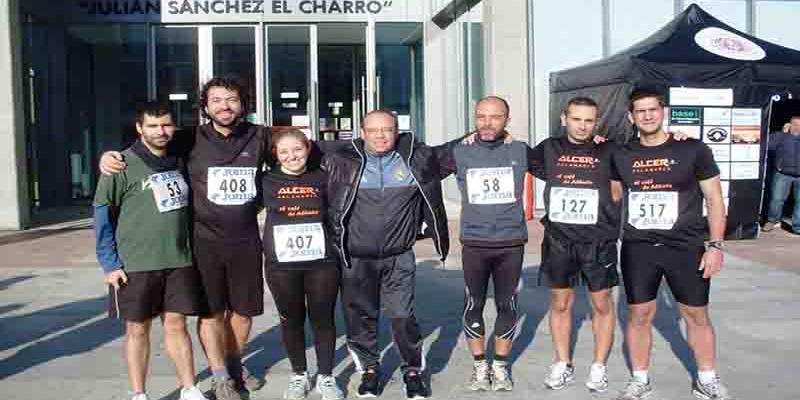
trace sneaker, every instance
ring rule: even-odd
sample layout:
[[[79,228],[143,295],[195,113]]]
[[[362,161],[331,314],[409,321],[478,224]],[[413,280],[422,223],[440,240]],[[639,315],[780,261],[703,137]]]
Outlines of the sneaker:
[[[568,384],[574,380],[574,367],[570,364],[558,362],[550,366],[548,375],[545,380],[544,383],[547,388],[554,390],[559,390],[565,388]]]
[[[473,363],[473,369],[469,389],[473,391],[487,391],[491,389],[490,367],[487,361],[484,360]]]
[[[305,399],[307,395],[310,390],[310,384],[307,373],[301,374],[295,374],[290,378],[287,389],[283,392],[283,398],[286,400],[300,400]]]
[[[179,400],[208,400],[200,390],[195,386],[185,387],[181,388],[180,392],[180,396]]]
[[[321,395],[322,400],[339,400],[344,399],[344,393],[339,387],[337,383],[335,378],[329,375],[318,375],[316,382],[316,389]]]
[[[499,362],[495,361],[492,365],[491,388],[494,391],[511,391],[513,388],[513,384],[507,362]]]
[[[590,392],[595,393],[603,393],[607,391],[608,387],[607,369],[605,365],[596,364],[592,364],[586,386]]]
[[[762,226],[761,230],[764,232],[769,232],[780,226],[780,222],[767,222]]]
[[[216,400],[242,400],[240,395],[236,389],[234,381],[230,378],[224,379],[212,379],[212,387],[211,392]]]
[[[705,384],[695,381],[692,392],[695,396],[695,397],[706,400],[732,400],[733,398],[728,392],[726,387],[721,383],[719,377],[715,377],[712,382]]]
[[[263,387],[265,383],[264,379],[252,374],[243,364],[241,368],[242,372],[240,386],[240,387],[250,392],[256,391]]]
[[[366,372],[362,373],[361,382],[358,388],[357,393],[358,397],[377,397],[379,388],[380,378],[380,374],[375,370],[367,370]]]
[[[643,399],[647,397],[652,393],[652,389],[649,383],[644,383],[634,379],[628,381],[625,387],[616,399],[617,400],[638,400]]]
[[[149,400],[149,398],[146,393],[140,393],[132,395],[131,400]]]
[[[424,399],[428,397],[427,392],[427,388],[421,376],[417,373],[408,373],[408,372],[403,375],[404,389],[407,400],[415,400]]]

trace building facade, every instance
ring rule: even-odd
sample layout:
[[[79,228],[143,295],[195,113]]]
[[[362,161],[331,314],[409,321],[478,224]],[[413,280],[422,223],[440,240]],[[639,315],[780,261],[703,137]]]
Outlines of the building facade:
[[[471,109],[477,99],[489,93],[506,97],[511,105],[511,131],[520,139],[536,142],[548,137],[548,73],[603,58],[650,35],[692,2],[675,0],[383,0],[0,0],[0,87],[6,88],[0,119],[0,230],[30,227],[38,211],[63,207],[89,205],[97,178],[96,163],[102,151],[121,148],[135,137],[132,121],[136,103],[153,98],[169,101],[181,127],[200,123],[197,88],[212,75],[234,76],[248,86],[247,119],[272,126],[297,126],[319,140],[347,139],[358,132],[358,120],[369,110],[381,107],[397,111],[400,127],[435,145],[471,130]],[[695,2],[733,27],[785,46],[800,48],[795,19],[800,13],[799,1],[757,0],[708,0]],[[453,182],[446,182],[447,197],[456,202],[458,195]],[[454,10],[448,24],[433,23],[446,10]]]

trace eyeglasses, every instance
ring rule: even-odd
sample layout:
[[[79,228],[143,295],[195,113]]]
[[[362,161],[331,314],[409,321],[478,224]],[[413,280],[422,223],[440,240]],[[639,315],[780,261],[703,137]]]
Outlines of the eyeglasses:
[[[369,134],[384,133],[388,134],[393,133],[396,131],[394,127],[385,127],[383,128],[365,128],[364,131]]]

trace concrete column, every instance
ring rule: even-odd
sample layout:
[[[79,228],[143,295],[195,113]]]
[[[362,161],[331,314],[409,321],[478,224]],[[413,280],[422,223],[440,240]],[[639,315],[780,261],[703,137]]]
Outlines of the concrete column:
[[[495,95],[505,98],[511,105],[511,120],[508,129],[518,140],[528,140],[531,129],[529,125],[530,101],[529,90],[530,86],[528,64],[529,45],[528,41],[527,0],[484,0],[482,4],[485,47],[487,94]]]
[[[22,88],[22,65],[20,31],[20,16],[17,0],[0,0],[0,87],[8,89],[5,96],[0,96],[0,229],[22,229],[28,225],[30,213],[27,171],[27,160],[25,150],[24,107],[25,101]]]

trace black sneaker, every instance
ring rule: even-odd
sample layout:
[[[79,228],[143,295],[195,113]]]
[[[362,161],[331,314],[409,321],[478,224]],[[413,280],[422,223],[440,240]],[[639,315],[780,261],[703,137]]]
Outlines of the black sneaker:
[[[379,373],[375,370],[367,370],[366,372],[362,373],[361,382],[358,388],[358,397],[362,398],[373,397],[377,397],[379,388],[380,378]]]
[[[411,373],[406,373],[403,377],[405,393],[408,400],[415,400],[424,399],[428,397],[428,393],[427,388],[421,376],[418,373],[415,372]]]

